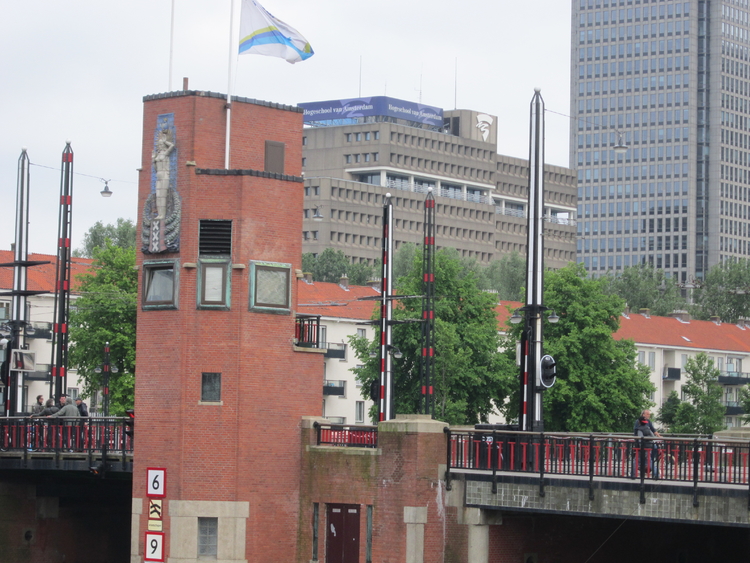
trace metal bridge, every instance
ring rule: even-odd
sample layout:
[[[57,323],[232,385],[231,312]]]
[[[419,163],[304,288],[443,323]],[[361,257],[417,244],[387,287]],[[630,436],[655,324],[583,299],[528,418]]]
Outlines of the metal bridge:
[[[133,457],[133,422],[132,418],[110,417],[33,418],[25,417],[0,417],[0,469],[55,470],[118,473],[132,473]]]

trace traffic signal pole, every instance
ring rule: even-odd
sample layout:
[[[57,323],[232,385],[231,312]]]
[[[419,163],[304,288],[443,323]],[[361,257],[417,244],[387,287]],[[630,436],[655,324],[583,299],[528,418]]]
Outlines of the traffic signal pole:
[[[540,365],[543,352],[542,312],[544,308],[543,303],[543,232],[544,206],[543,198],[544,178],[544,104],[539,89],[536,89],[531,104],[529,172],[527,227],[526,302],[523,308],[525,315],[524,329],[521,340],[520,398],[519,429],[523,431],[543,432],[543,409],[541,392],[545,389],[540,380]]]

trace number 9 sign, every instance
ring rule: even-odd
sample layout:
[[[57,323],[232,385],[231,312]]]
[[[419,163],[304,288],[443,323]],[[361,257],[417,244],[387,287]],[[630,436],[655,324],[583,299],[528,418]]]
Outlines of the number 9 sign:
[[[152,498],[162,498],[166,496],[166,468],[147,468],[147,497]]]
[[[158,532],[145,532],[144,561],[164,562],[164,533]]]

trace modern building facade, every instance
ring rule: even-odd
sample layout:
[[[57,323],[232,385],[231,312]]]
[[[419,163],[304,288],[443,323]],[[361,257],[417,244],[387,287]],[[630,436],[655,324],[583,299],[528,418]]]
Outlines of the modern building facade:
[[[594,276],[637,264],[650,264],[682,282],[703,278],[710,267],[724,261],[747,257],[750,252],[748,193],[748,125],[750,88],[748,54],[750,22],[748,0],[572,0],[571,116],[571,166],[578,169],[577,257]],[[614,146],[628,146],[622,155]]]
[[[436,247],[454,247],[464,256],[486,263],[514,250],[525,254],[529,161],[497,154],[498,121],[497,117],[471,110],[448,110],[384,97],[299,104],[304,109],[306,127],[303,134],[303,169],[305,176],[305,204],[303,224],[303,251],[317,254],[328,248],[341,249],[353,263],[370,263],[380,258],[382,250],[382,204],[386,192],[393,195],[395,225],[394,240],[396,249],[405,242],[421,243],[423,239],[424,200],[428,190],[432,190],[436,200],[435,226]],[[560,268],[575,259],[575,175],[567,168],[547,166],[545,170],[545,259],[547,267]]]

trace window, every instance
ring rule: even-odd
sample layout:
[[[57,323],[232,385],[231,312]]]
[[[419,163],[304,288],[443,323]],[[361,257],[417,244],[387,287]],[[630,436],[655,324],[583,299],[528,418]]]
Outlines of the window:
[[[72,388],[67,388],[66,393],[68,397],[75,401],[79,396],[79,388],[78,388],[70,387]]]
[[[148,261],[143,264],[144,271],[143,274],[143,309],[173,309],[177,308],[178,298],[178,273],[175,261]]]
[[[366,338],[366,329],[364,328],[357,328],[357,337],[360,338]]]
[[[207,373],[202,373],[201,386],[201,402],[217,402],[221,401],[221,373]]]
[[[198,517],[198,556],[217,556],[218,534],[218,517]]]
[[[232,222],[228,220],[200,220],[199,227],[199,269],[198,308],[225,309],[230,308],[231,282],[229,272],[232,243]]]
[[[251,261],[250,266],[251,270],[250,299],[250,309],[287,314],[290,312],[291,288],[291,264]]]
[[[217,308],[228,309],[230,305],[230,296],[231,292],[228,273],[229,269],[228,261],[211,261],[200,261],[200,276],[199,281],[200,287],[198,308]]]
[[[355,406],[355,423],[363,423],[365,415],[365,405],[364,401],[356,401]]]
[[[655,368],[655,359],[656,353],[654,352],[649,352],[648,355],[648,367],[652,370],[656,369]]]
[[[265,154],[264,169],[266,172],[282,174],[284,173],[284,160],[285,146],[282,142],[266,140],[265,143]]]

